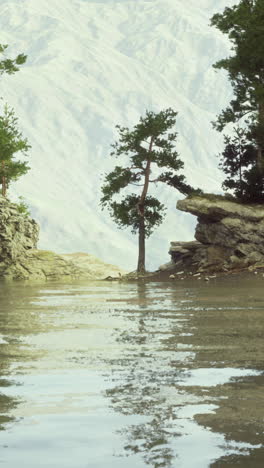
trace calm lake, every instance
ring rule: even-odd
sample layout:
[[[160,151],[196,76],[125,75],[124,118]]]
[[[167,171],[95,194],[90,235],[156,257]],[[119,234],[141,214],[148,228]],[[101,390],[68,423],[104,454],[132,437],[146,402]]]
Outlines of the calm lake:
[[[208,282],[195,280],[158,283],[76,282],[69,284],[52,283],[31,285],[22,283],[0,283],[0,466],[4,468],[121,468],[172,467],[178,468],[239,467],[255,468],[264,466],[264,279],[262,275],[252,275],[251,279],[237,279],[230,277]]]

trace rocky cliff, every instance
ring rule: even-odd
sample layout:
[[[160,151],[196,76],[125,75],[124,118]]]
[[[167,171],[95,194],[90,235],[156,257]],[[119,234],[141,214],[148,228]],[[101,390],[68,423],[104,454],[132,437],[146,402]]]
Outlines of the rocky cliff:
[[[198,221],[195,232],[195,237],[196,241],[190,242],[172,242],[170,252],[172,259],[171,264],[166,267],[171,268],[176,266],[180,269],[186,268],[192,271],[224,271],[255,266],[264,266],[264,205],[251,205],[241,204],[235,201],[220,196],[206,195],[200,196],[193,196],[177,202],[177,208],[182,211],[188,212],[196,216]]]
[[[27,255],[28,250],[35,249],[37,245],[39,230],[37,223],[33,220],[20,213],[17,205],[10,202],[4,197],[0,196],[0,276],[11,276],[15,275],[15,271],[20,269],[21,262]]]
[[[59,255],[50,251],[38,250],[37,245],[39,234],[39,226],[35,221],[24,214],[19,212],[18,205],[10,202],[7,198],[0,196],[0,279],[25,279],[42,280],[74,278],[89,279],[101,279],[110,275],[115,276],[124,272],[117,267],[106,264],[92,256],[85,254]]]

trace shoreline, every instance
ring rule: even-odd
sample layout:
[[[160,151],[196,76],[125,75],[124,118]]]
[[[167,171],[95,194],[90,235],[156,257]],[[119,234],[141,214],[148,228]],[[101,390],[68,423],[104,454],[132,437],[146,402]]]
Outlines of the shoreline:
[[[186,272],[167,271],[163,271],[159,270],[152,272],[146,272],[146,274],[142,274],[138,275],[135,271],[122,276],[118,278],[108,277],[103,280],[106,281],[119,281],[130,282],[136,281],[143,282],[163,282],[178,283],[181,281],[191,281],[204,282],[208,283],[216,280],[229,278],[238,279],[242,278],[245,279],[251,279],[257,276],[264,279],[264,265],[260,265],[262,266],[257,266],[246,268],[239,270],[229,270],[225,272],[204,272],[198,272],[194,273],[186,271]]]

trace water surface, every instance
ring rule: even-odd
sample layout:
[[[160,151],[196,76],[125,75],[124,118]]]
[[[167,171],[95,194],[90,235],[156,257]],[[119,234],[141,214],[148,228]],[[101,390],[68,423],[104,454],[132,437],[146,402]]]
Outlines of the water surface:
[[[160,467],[195,468],[218,467],[264,467],[264,398],[263,394],[264,374],[264,346],[263,341],[264,311],[263,276],[253,274],[251,279],[226,279],[204,283],[200,281],[130,284],[102,282],[87,283],[30,285],[25,283],[0,284],[0,430],[0,466],[7,468],[27,467],[74,468],[132,468]]]

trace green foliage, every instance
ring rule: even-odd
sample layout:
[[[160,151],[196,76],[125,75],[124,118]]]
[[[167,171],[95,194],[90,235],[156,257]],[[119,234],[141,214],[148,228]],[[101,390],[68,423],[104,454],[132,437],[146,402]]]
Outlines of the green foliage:
[[[5,103],[3,115],[0,115],[0,160],[7,160],[15,153],[20,151],[25,155],[30,147],[28,143],[26,137],[24,140],[22,137],[22,133],[18,130],[17,125],[18,120],[14,114],[14,109],[10,108]]]
[[[225,148],[221,155],[220,167],[227,176],[223,183],[223,188],[232,190],[237,198],[248,201],[264,201],[264,194],[262,177],[257,170],[255,164],[257,152],[257,148],[247,139],[247,132],[245,129],[235,128],[233,137],[225,136]]]
[[[252,123],[258,124],[262,118],[259,114],[259,105],[264,103],[264,4],[263,0],[241,0],[238,4],[225,9],[223,13],[214,15],[211,20],[211,24],[228,36],[231,42],[233,54],[230,57],[220,60],[213,66],[218,69],[223,69],[227,71],[234,93],[234,99],[230,101],[230,105],[220,115],[214,126],[221,131],[228,122],[236,122],[246,115],[251,115]]]
[[[225,140],[226,145],[223,155],[221,167],[228,176],[224,183],[224,188],[232,189],[236,195],[241,198],[249,197],[250,200],[263,200],[264,164],[264,26],[264,0],[240,0],[239,3],[213,16],[210,23],[229,37],[232,45],[232,55],[217,62],[213,67],[227,71],[229,79],[233,89],[234,97],[227,108],[222,111],[213,125],[218,131],[222,131],[227,124],[242,121],[246,129],[247,142],[242,153],[234,140]],[[237,179],[238,164],[240,173]],[[232,163],[232,153],[234,159]]]
[[[160,177],[160,181],[164,182],[171,186],[175,188],[181,193],[187,196],[192,195],[198,195],[203,193],[203,192],[200,188],[194,189],[193,187],[186,183],[185,178],[185,176],[181,174],[172,174],[174,173],[170,171],[168,172],[164,172]]]
[[[175,148],[175,142],[177,137],[177,133],[168,133],[168,130],[175,125],[177,113],[170,108],[156,114],[147,110],[145,117],[141,117],[139,122],[131,131],[126,127],[116,126],[119,132],[119,140],[111,145],[113,149],[111,156],[119,157],[122,156],[129,160],[128,167],[116,166],[113,171],[106,175],[102,189],[101,205],[108,208],[111,215],[119,227],[130,226],[134,234],[138,228],[139,210],[139,204],[144,205],[143,211],[146,224],[146,235],[150,235],[153,231],[154,227],[160,224],[163,217],[164,207],[158,200],[151,197],[147,197],[147,191],[144,195],[144,200],[139,195],[133,194],[123,198],[121,202],[114,201],[114,196],[131,184],[142,188],[147,178],[147,184],[154,182],[165,182],[169,184],[171,178],[176,177],[175,171],[182,169],[183,165]],[[151,171],[148,173],[147,164],[152,167],[153,163],[158,169],[169,168],[170,172],[161,173],[152,181],[150,177]],[[185,179],[184,175],[179,175],[178,177],[181,182],[177,186],[181,189],[184,187]]]
[[[19,71],[19,66],[20,66],[26,62],[27,58],[27,56],[23,54],[19,54],[16,58],[12,60],[8,58],[3,59],[5,60],[0,61],[0,75],[2,75],[6,73],[10,75],[15,73],[15,72]],[[8,47],[8,45],[4,45],[0,44],[0,54],[5,54],[5,52]]]
[[[5,105],[3,114],[0,118],[0,182],[2,186],[2,195],[6,197],[6,191],[11,181],[16,180],[22,175],[26,173],[29,169],[28,163],[21,161],[17,161],[14,156],[16,153],[21,152],[25,155],[30,147],[26,139],[23,139],[21,133],[17,128],[17,119],[14,115],[14,110]],[[20,54],[14,59],[5,58],[0,61],[0,75],[6,73],[10,75],[18,71],[20,66],[26,62],[27,56],[23,54]],[[0,54],[5,55],[5,52],[8,47],[8,44],[0,44]]]
[[[163,182],[175,187],[183,193],[191,187],[186,184],[184,175],[178,175],[177,172],[183,168],[183,164],[175,148],[177,133],[170,133],[170,129],[175,125],[177,113],[170,108],[158,113],[147,111],[145,116],[140,118],[139,123],[130,130],[126,127],[116,126],[119,132],[119,140],[112,145],[111,155],[117,158],[124,157],[124,166],[119,165],[115,167],[113,171],[106,175],[102,189],[101,205],[103,209],[108,208],[110,214],[119,228],[130,227],[132,233],[139,233],[139,256],[138,271],[144,271],[145,267],[145,237],[149,237],[157,226],[161,225],[165,212],[165,207],[158,199],[148,195],[149,186],[153,183]],[[131,185],[138,187],[138,193],[126,194],[120,201],[115,197],[120,195],[121,191]],[[153,168],[156,173],[152,179]],[[172,183],[177,179],[177,185]]]
[[[10,160],[2,161],[0,158],[0,161],[4,162],[4,163],[3,167],[1,164],[0,169],[0,184],[1,182],[2,177],[6,177],[7,186],[9,185],[11,181],[17,181],[20,176],[24,175],[29,171],[30,167],[29,167],[27,162],[21,161],[14,161]]]
[[[126,127],[116,126],[119,131],[119,141],[111,145],[113,149],[111,155],[116,157],[123,156],[129,156],[131,163],[131,170],[144,170],[143,165],[144,161],[149,160],[157,164],[158,167],[168,167],[172,169],[177,170],[183,167],[183,163],[179,160],[177,151],[173,150],[178,133],[169,133],[165,138],[164,136],[173,125],[175,125],[177,113],[170,108],[157,114],[150,111],[146,111],[146,117],[140,117],[140,123],[134,126],[134,130],[130,130]],[[153,138],[153,145],[150,152],[150,138]]]
[[[115,194],[119,193],[121,189],[126,187],[129,183],[135,183],[140,181],[140,175],[133,173],[130,168],[123,168],[120,166],[116,166],[114,170],[108,174],[105,178],[105,184],[102,188],[103,197],[101,199],[101,204],[105,207]]]
[[[242,200],[247,202],[262,203],[264,202],[264,185],[262,176],[255,165],[252,165],[250,168],[244,171],[243,175],[245,183],[244,192]]]
[[[19,197],[20,202],[16,204],[18,212],[26,217],[28,217],[30,216],[30,212],[29,207],[26,202],[24,197],[20,196]]]
[[[123,198],[120,202],[113,201],[111,204],[110,211],[113,218],[119,228],[123,228],[130,227],[133,234],[138,233],[140,222],[140,216],[138,208],[138,205],[140,201],[140,196],[133,193]],[[154,228],[160,225],[164,218],[166,210],[164,205],[157,199],[151,196],[147,196],[145,200],[144,207],[145,229],[145,234],[148,238],[153,232]]]
[[[28,144],[28,140],[22,137],[22,133],[17,128],[17,119],[14,114],[14,110],[10,108],[5,104],[3,115],[0,115],[0,182],[2,185],[2,193],[4,196],[7,188],[12,180],[15,181],[21,176],[27,173],[30,168],[26,162],[15,159],[16,154],[19,153],[26,155],[31,146]]]

